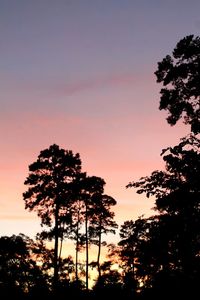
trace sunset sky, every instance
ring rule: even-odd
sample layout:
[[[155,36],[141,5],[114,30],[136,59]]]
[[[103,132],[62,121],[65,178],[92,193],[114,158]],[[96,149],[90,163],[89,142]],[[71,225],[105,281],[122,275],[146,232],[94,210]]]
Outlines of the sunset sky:
[[[154,213],[150,209],[153,205],[153,201],[136,194],[134,190],[124,188],[129,182],[149,174],[154,170],[164,168],[160,154],[162,149],[175,144],[187,133],[188,128],[180,123],[175,127],[170,127],[165,120],[167,113],[159,111],[159,91],[161,87],[156,81],[154,73],[157,68],[157,64],[165,55],[170,54],[179,40],[189,34],[200,35],[200,0],[194,0],[56,0],[0,0],[0,173],[0,235],[9,235],[21,232],[33,237],[40,229],[40,221],[35,213],[25,212],[22,194],[26,189],[24,182],[28,174],[28,165],[35,161],[40,151],[55,143],[61,147],[80,154],[84,171],[91,175],[100,176],[106,180],[105,192],[117,200],[116,220],[120,225],[124,220],[134,219],[143,214],[147,215]]]

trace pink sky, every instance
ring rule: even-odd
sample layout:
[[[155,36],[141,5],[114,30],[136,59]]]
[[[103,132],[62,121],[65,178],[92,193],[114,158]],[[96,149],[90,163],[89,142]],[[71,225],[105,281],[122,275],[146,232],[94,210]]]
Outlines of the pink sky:
[[[172,51],[179,39],[191,33],[198,34],[200,21],[199,17],[200,5],[199,0],[170,2],[155,1],[88,1],[60,1],[21,1],[17,3],[3,0],[0,4],[0,32],[1,36],[0,55],[0,147],[1,151],[0,162],[0,231],[1,235],[21,232],[33,236],[40,230],[39,220],[35,214],[25,211],[22,194],[25,190],[24,181],[28,173],[28,165],[35,161],[40,151],[54,143],[64,148],[80,153],[84,170],[90,175],[102,176],[106,182],[105,192],[117,199],[116,220],[119,224],[128,219],[134,219],[143,214],[149,215],[153,213],[150,209],[153,205],[153,201],[136,194],[134,190],[124,188],[129,182],[149,174],[152,170],[164,168],[160,154],[162,149],[178,142],[179,138],[187,134],[187,128],[181,124],[171,128],[165,121],[166,113],[159,111],[159,87],[153,74],[157,67],[157,62]]]

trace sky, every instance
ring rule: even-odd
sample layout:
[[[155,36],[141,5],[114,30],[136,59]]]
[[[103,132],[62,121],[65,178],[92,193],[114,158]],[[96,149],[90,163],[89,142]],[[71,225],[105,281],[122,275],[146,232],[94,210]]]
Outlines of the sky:
[[[125,187],[129,182],[150,174],[153,170],[162,169],[164,165],[160,154],[162,149],[176,144],[182,136],[186,135],[189,129],[180,122],[173,128],[166,121],[167,112],[159,112],[160,86],[156,81],[155,72],[159,61],[172,52],[178,41],[188,34],[200,35],[200,0],[194,0],[149,0],[16,0],[0,0],[0,178],[0,235],[7,235],[23,233],[33,237],[41,230],[40,221],[36,214],[25,210],[22,194],[28,188],[23,184],[28,174],[28,166],[37,159],[40,151],[55,143],[61,147],[80,154],[83,168],[88,174],[102,177],[106,182],[105,192],[117,200],[117,205],[115,209],[116,220],[120,225],[126,220],[135,219],[142,215],[148,216],[154,213],[151,209],[154,205],[154,201],[137,194],[134,190]]]

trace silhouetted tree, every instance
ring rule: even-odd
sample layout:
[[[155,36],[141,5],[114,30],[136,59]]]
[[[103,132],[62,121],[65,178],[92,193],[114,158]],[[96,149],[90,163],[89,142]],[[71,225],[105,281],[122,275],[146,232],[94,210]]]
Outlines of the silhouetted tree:
[[[93,206],[91,209],[92,217],[90,223],[89,230],[91,238],[93,243],[98,246],[97,263],[98,272],[100,278],[101,274],[100,260],[101,252],[101,247],[102,245],[106,245],[106,242],[102,241],[102,235],[105,234],[111,233],[115,234],[115,230],[118,226],[116,222],[113,220],[115,215],[113,211],[111,211],[111,208],[117,204],[116,200],[109,196],[104,194],[98,193],[93,196]]]
[[[137,182],[132,182],[127,186],[136,188],[139,194],[145,193],[147,197],[153,196],[155,199],[155,209],[159,214],[148,219],[148,229],[146,232],[146,237],[140,245],[139,259],[147,279],[147,285],[152,286],[168,295],[176,286],[176,291],[180,294],[180,286],[184,286],[183,290],[191,293],[192,289],[199,284],[200,263],[199,259],[200,247],[199,237],[200,213],[200,140],[196,137],[200,130],[200,38],[190,35],[179,41],[171,56],[167,55],[162,61],[158,63],[158,68],[155,74],[157,77],[157,82],[162,83],[164,87],[161,90],[160,109],[165,109],[169,113],[167,120],[169,124],[174,125],[177,121],[183,117],[185,123],[190,125],[192,134],[187,137],[183,138],[177,146],[168,148],[162,151],[163,160],[166,164],[165,171],[156,171],[152,172],[151,176],[143,177]]]
[[[182,117],[184,118],[184,122],[191,125],[192,132],[196,134],[200,132],[200,37],[194,37],[193,35],[189,35],[179,41],[171,56],[167,55],[162,61],[158,63],[158,69],[155,73],[157,77],[157,82],[162,83],[164,87],[161,89],[160,108],[168,111],[169,115],[167,118],[168,124],[174,125]]]
[[[83,208],[83,203],[78,199],[74,204],[72,209],[73,211],[72,215],[73,221],[73,226],[70,237],[75,240],[75,268],[76,280],[78,283],[79,279],[79,275],[78,277],[79,270],[78,265],[79,267],[79,251],[83,249],[85,241],[84,240],[84,235],[81,231],[81,225],[82,225],[84,221]]]
[[[23,195],[25,202],[25,208],[27,209],[36,211],[41,220],[42,225],[45,225],[51,227],[54,221],[53,235],[55,240],[54,253],[54,286],[56,287],[58,280],[58,273],[59,269],[58,260],[58,243],[62,225],[62,217],[68,213],[75,192],[74,183],[73,183],[76,177],[81,171],[81,162],[79,154],[74,154],[70,151],[58,148],[60,147],[54,144],[47,149],[41,151],[36,162],[32,163],[29,167],[29,174],[25,182],[29,187],[27,191]]]
[[[81,197],[82,201],[84,204],[84,210],[85,230],[85,235],[86,255],[86,290],[88,290],[89,276],[89,228],[89,224],[92,218],[93,218],[93,214],[95,202],[94,200],[96,195],[98,194],[102,194],[104,190],[105,181],[102,178],[94,176],[85,176],[82,181],[81,190]]]
[[[199,239],[200,233],[200,174],[200,140],[191,135],[186,138],[183,138],[179,144],[173,148],[169,148],[163,151],[163,158],[166,164],[166,171],[155,171],[148,177],[143,177],[137,182],[132,182],[127,186],[137,188],[137,193],[145,193],[147,197],[154,196],[156,201],[155,209],[161,214],[156,217],[152,218],[149,229],[148,242],[144,245],[148,254],[146,256],[146,265],[154,267],[153,282],[159,274],[165,275],[158,279],[166,278],[166,275],[170,278],[183,278],[188,284],[188,292],[193,282],[196,282],[200,273],[200,259],[199,261],[200,245]],[[186,289],[186,284],[183,285]]]
[[[130,221],[126,221],[121,225],[120,230],[120,240],[118,244],[120,247],[118,251],[118,254],[120,262],[120,266],[123,270],[124,274],[124,281],[126,290],[129,291],[130,296],[137,293],[136,292],[139,287],[139,283],[138,279],[139,279],[138,269],[143,267],[140,262],[141,250],[141,245],[143,241],[147,239],[147,233],[148,227],[147,220],[141,217],[135,221],[131,220]]]
[[[40,291],[42,294],[42,288],[46,293],[48,290],[46,278],[43,274],[41,267],[36,260],[36,256],[38,256],[40,250],[39,248],[39,244],[28,237],[22,234],[19,235],[5,236],[0,237],[0,293],[2,297],[4,293],[8,297],[12,295],[20,298],[26,294],[31,293],[40,287]]]
[[[94,294],[94,299],[100,299],[121,298],[123,295],[123,284],[122,277],[120,273],[116,268],[114,270],[112,267],[112,262],[110,261],[105,261],[101,266],[101,275],[97,280],[93,288]]]
[[[81,173],[76,179],[75,183],[77,191],[76,197],[74,200],[70,210],[71,218],[71,225],[70,229],[69,238],[75,241],[75,271],[77,284],[79,285],[79,270],[81,265],[79,262],[79,253],[83,248],[84,250],[85,242],[85,238],[84,233],[82,229],[85,219],[85,204],[83,199],[82,198],[83,186],[83,182],[86,176],[86,173]]]

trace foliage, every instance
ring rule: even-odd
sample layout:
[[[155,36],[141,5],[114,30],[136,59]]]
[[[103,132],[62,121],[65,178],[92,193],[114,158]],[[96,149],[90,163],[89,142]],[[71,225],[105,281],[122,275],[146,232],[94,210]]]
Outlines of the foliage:
[[[160,214],[149,219],[146,238],[141,246],[138,257],[143,267],[144,275],[148,276],[148,284],[154,287],[157,283],[157,279],[166,278],[160,275],[170,276],[170,281],[174,278],[182,282],[183,280],[188,283],[188,288],[198,277],[200,273],[200,262],[199,258],[200,250],[200,244],[199,240],[200,232],[200,188],[199,184],[200,180],[200,142],[198,138],[190,134],[188,137],[182,139],[178,145],[174,147],[170,147],[162,151],[163,158],[166,164],[166,171],[155,171],[148,177],[143,177],[137,182],[130,183],[127,187],[136,187],[138,194],[145,193],[148,197],[155,196],[155,208]]]
[[[25,182],[29,187],[27,191],[23,195],[25,202],[25,208],[31,211],[35,209],[41,219],[41,223],[48,226],[51,226],[56,214],[56,204],[59,203],[59,217],[66,213],[69,203],[70,203],[73,191],[73,180],[81,170],[81,162],[79,154],[73,154],[72,151],[65,150],[54,144],[47,149],[41,151],[36,162],[35,162],[28,167],[30,172]]]
[[[5,236],[0,237],[0,288],[2,293],[12,293],[12,292],[20,294],[33,292],[38,286],[42,284],[43,289],[47,288],[47,278],[43,272],[41,267],[37,264],[36,257],[40,254],[41,256],[41,249],[40,245],[28,237],[22,234],[18,235],[19,236],[13,235],[11,237]]]
[[[200,168],[200,141],[196,136],[190,135],[187,137],[182,139],[178,146],[166,148],[162,153],[166,166],[166,171],[156,171],[152,172],[151,176],[143,177],[137,182],[128,183],[127,187],[132,187],[137,188],[137,194],[146,193],[147,197],[154,196],[156,200],[156,205],[155,209],[161,212],[166,212],[170,214],[178,214],[184,211],[191,211],[191,209],[199,209],[199,197],[200,189],[199,191]]]
[[[191,131],[196,134],[200,132],[200,38],[189,35],[179,41],[173,52],[172,56],[168,55],[160,62],[158,64],[158,69],[155,73],[157,77],[157,82],[162,83],[164,87],[161,89],[160,108],[168,111],[169,115],[167,118],[168,124],[174,125],[182,116],[184,119],[184,123],[191,125]]]
[[[63,218],[65,215],[65,222],[68,221],[67,225],[70,225],[69,211],[71,204],[76,197],[76,188],[74,183],[76,178],[81,173],[81,162],[79,154],[75,154],[71,151],[60,149],[58,145],[54,144],[47,149],[41,151],[36,162],[32,163],[29,167],[29,174],[25,182],[25,184],[29,186],[27,191],[23,195],[25,203],[25,208],[31,211],[36,210],[41,220],[41,224],[51,227],[54,221],[54,227],[51,233],[55,239],[54,254],[54,288],[56,289],[58,282],[59,269],[58,258],[59,257],[58,250],[58,243],[59,237],[63,238]]]

